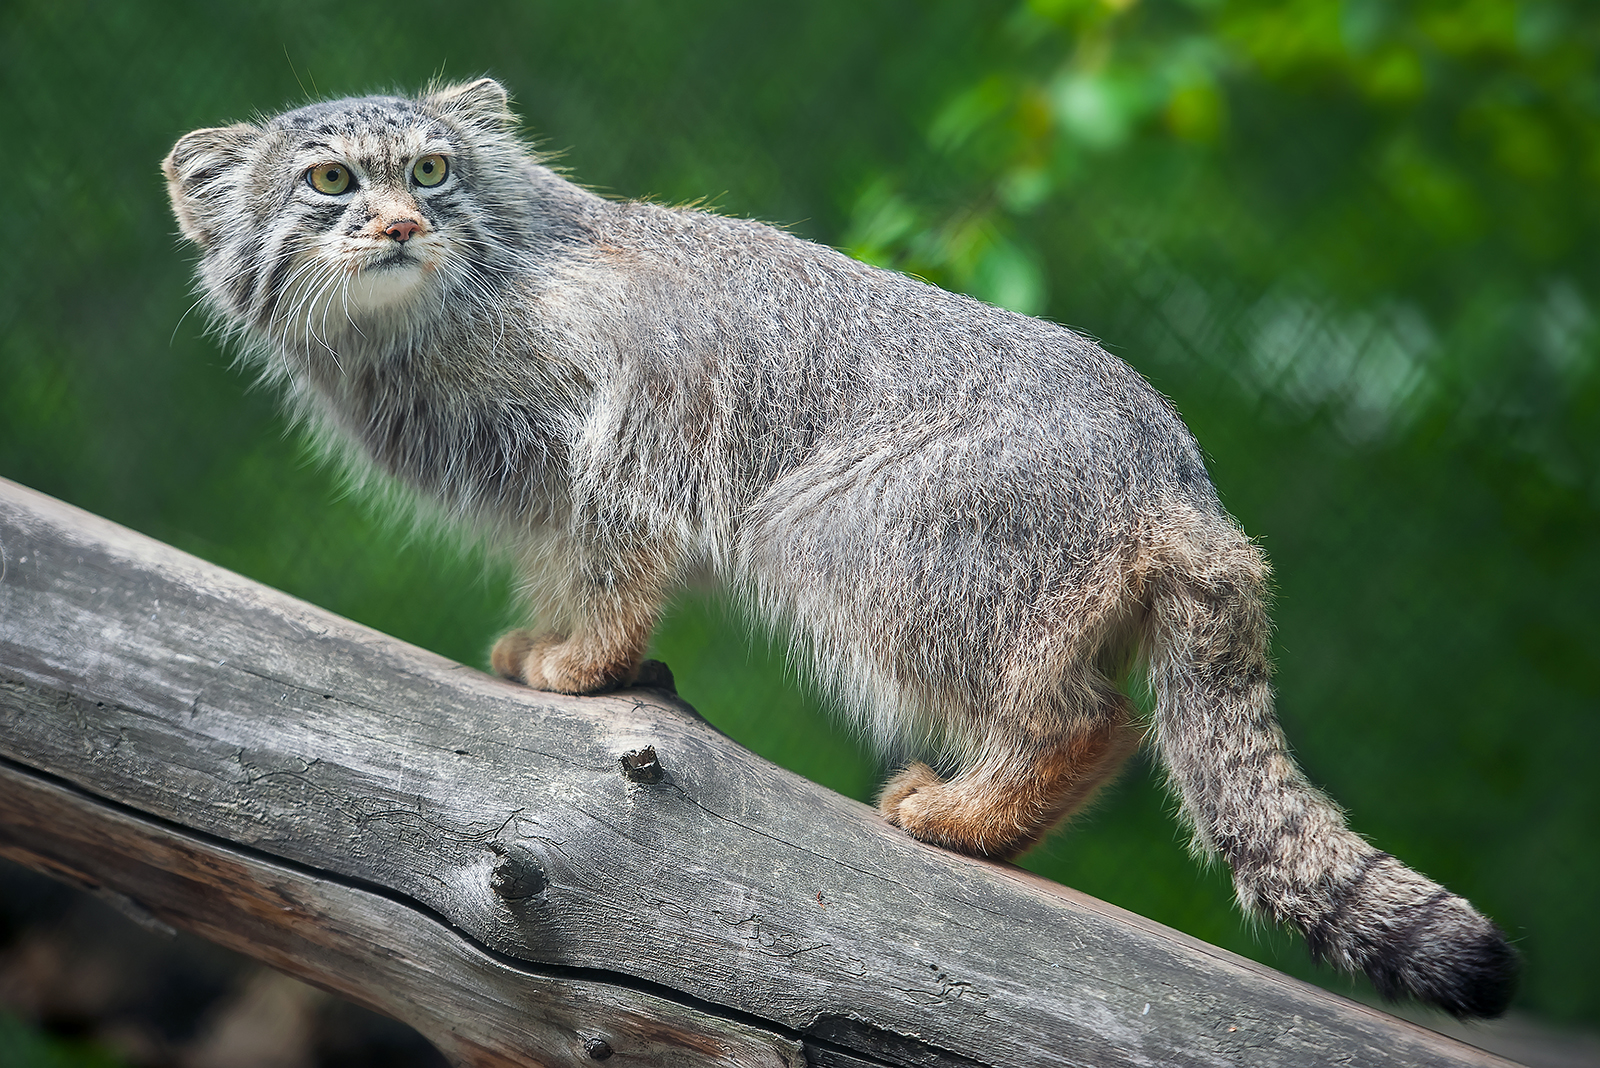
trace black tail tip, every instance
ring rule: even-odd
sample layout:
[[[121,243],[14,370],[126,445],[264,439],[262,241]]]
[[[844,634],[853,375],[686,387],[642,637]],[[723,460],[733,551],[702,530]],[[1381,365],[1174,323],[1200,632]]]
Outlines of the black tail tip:
[[[1387,947],[1366,964],[1366,972],[1384,998],[1394,999],[1408,995],[1432,1004],[1461,1019],[1498,1017],[1505,1012],[1516,989],[1520,957],[1498,927],[1456,898],[1477,923],[1465,924],[1461,915],[1436,917],[1437,924],[1426,924],[1414,934],[1423,936]]]

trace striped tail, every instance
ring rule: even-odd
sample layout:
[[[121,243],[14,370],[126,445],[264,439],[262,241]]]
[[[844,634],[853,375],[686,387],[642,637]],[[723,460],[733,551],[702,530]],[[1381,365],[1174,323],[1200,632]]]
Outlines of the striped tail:
[[[1197,852],[1220,852],[1232,870],[1238,900],[1246,911],[1294,927],[1305,935],[1313,955],[1348,971],[1365,973],[1384,997],[1415,996],[1460,1017],[1489,1017],[1503,1013],[1514,988],[1517,956],[1501,931],[1467,902],[1362,840],[1347,828],[1339,808],[1307,780],[1292,759],[1275,718],[1268,657],[1269,624],[1264,595],[1267,566],[1253,545],[1225,521],[1209,523],[1153,554],[1147,639],[1156,704],[1155,741],[1185,817],[1193,825]]]

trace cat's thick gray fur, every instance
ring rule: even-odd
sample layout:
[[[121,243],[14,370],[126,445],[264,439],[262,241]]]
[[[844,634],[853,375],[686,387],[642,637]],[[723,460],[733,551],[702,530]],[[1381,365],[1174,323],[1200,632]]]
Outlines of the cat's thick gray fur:
[[[1515,956],[1498,929],[1469,905],[1361,840],[1294,765],[1272,713],[1263,558],[1219,505],[1196,444],[1169,403],[1127,366],[1084,336],[857,262],[769,226],[696,211],[599,198],[550,171],[518,139],[503,89],[487,79],[410,98],[375,97],[316,104],[252,124],[192,132],[164,164],[181,230],[200,247],[204,297],[302,416],[400,482],[495,530],[524,557],[530,603],[543,631],[512,633],[494,651],[497,669],[535,685],[578,693],[630,680],[661,605],[690,573],[713,575],[757,617],[788,634],[847,711],[878,741],[941,743],[959,772],[947,779],[916,763],[891,781],[880,804],[887,818],[922,838],[971,852],[1010,856],[1084,802],[1139,741],[1128,701],[1114,683],[1133,657],[1146,660],[1156,698],[1153,738],[1199,849],[1223,854],[1246,909],[1302,930],[1319,956],[1369,975],[1386,995],[1413,994],[1462,1015],[1496,1014],[1509,999]],[[309,169],[329,161],[350,169],[352,187],[332,197],[309,185]],[[449,178],[425,189],[409,168],[429,152],[448,159]]]

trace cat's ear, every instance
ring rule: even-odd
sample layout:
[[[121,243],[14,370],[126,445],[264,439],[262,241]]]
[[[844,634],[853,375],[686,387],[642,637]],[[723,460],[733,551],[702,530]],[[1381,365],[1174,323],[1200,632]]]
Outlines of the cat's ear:
[[[516,121],[510,109],[508,92],[500,83],[491,78],[486,77],[471,82],[431,88],[424,98],[426,102],[440,112],[467,124],[492,129],[511,129]]]
[[[203,249],[213,243],[238,196],[240,179],[251,156],[251,151],[262,136],[262,131],[248,124],[196,130],[180,139],[162,164],[173,209],[183,235]]]

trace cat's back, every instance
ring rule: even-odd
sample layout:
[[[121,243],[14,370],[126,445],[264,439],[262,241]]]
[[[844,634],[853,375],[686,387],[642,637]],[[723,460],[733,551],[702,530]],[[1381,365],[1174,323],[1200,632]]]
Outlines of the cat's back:
[[[889,448],[940,435],[960,437],[971,460],[1005,479],[1082,480],[1111,469],[1124,481],[1124,493],[1174,493],[1209,511],[1216,501],[1197,445],[1171,403],[1134,370],[1087,336],[1052,322],[1018,314],[867,263],[763,223],[644,203],[615,204],[596,237],[627,260],[639,310],[649,309],[647,330],[671,332],[651,355],[719,394],[723,405],[738,413],[743,432],[779,441],[792,464],[816,453]]]

